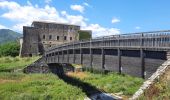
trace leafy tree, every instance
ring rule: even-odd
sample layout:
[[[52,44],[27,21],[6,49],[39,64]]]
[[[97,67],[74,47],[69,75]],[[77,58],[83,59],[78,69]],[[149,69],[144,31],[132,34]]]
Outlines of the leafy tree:
[[[91,37],[91,32],[89,31],[79,31],[79,40],[87,40],[91,38],[92,36]]]
[[[14,41],[12,42],[10,42],[0,45],[0,56],[10,56],[14,57],[19,55],[20,46],[18,42]]]

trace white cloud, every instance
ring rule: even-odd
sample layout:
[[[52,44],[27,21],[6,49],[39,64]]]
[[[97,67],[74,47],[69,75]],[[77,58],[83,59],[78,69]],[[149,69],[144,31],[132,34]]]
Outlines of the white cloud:
[[[49,3],[53,1],[51,0],[45,0],[45,3],[49,4]]]
[[[7,27],[3,25],[0,24],[0,29],[7,29]]]
[[[89,4],[85,2],[82,4],[86,6],[89,7]]]
[[[114,23],[112,24],[117,23],[121,21],[119,19],[114,17],[114,19],[113,17],[111,22]]]
[[[120,30],[116,28],[107,28],[103,27],[98,24],[90,24],[89,26],[85,27],[83,27],[83,29],[88,30],[92,30],[93,32],[92,36],[93,34],[93,37],[106,36],[111,35],[120,34]]]
[[[79,5],[72,5],[69,7],[73,10],[78,11],[82,13],[83,13],[85,9],[84,8],[83,6]]]
[[[60,17],[59,12],[53,7],[49,7],[51,6],[47,5],[43,8],[39,8],[38,5],[33,6],[33,5],[28,4],[24,6],[22,6],[16,3],[17,2],[12,2],[4,1],[2,2],[0,2],[0,8],[2,8],[8,10],[8,11],[2,14],[1,17],[8,19],[16,23],[16,25],[12,27],[13,29],[18,31],[22,31],[22,26],[29,25],[33,22],[31,21],[38,20],[50,20],[58,22],[66,22],[64,18]]]
[[[138,26],[136,26],[136,27],[134,28],[138,30],[142,28]]]
[[[21,6],[21,5],[15,2],[11,1],[4,1],[0,2],[0,10],[1,8],[5,10],[5,14],[4,12],[0,17],[6,18],[6,19],[11,21],[16,24],[11,27],[13,30],[21,32],[23,28],[23,26],[30,26],[32,22],[32,21],[39,20],[53,21],[61,23],[66,23],[80,25],[82,29],[85,29],[92,30],[93,34],[93,37],[99,36],[103,36],[110,35],[119,34],[120,32],[120,30],[115,28],[109,28],[103,27],[98,24],[87,24],[87,20],[89,20],[81,15],[73,15],[69,14],[65,11],[58,11],[55,7],[47,5],[43,7],[39,7],[36,3],[35,5],[32,4],[28,1],[26,5]],[[2,27],[1,25],[0,27]]]
[[[66,11],[62,11],[61,13],[66,21],[68,23],[82,26],[86,26],[86,22],[85,22],[87,19],[80,15],[71,15],[67,14],[67,12]]]

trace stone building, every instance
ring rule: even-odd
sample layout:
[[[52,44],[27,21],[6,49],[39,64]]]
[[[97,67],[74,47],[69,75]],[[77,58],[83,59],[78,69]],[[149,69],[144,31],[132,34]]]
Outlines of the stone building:
[[[58,23],[52,22],[38,21],[34,21],[30,27],[28,26],[23,26],[23,42],[21,48],[21,56],[29,56],[38,55],[42,55],[46,49],[60,44],[71,42],[79,40],[79,31],[81,34],[80,26],[67,24]],[[90,37],[87,38],[91,38],[91,31],[81,31],[83,32],[87,32],[85,33],[90,34]]]

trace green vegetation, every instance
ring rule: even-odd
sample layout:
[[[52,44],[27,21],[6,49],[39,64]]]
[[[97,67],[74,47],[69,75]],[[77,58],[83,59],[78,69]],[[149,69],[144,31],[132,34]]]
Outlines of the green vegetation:
[[[5,72],[9,72],[15,70],[15,69],[19,69],[23,68],[37,60],[39,57],[27,57],[23,58],[17,57],[1,57],[0,60],[0,72],[5,71]]]
[[[0,99],[3,100],[5,99],[10,100],[8,99],[17,100],[44,100],[48,99],[53,100],[59,99],[66,100],[76,100],[78,99],[83,100],[86,96],[86,95],[81,88],[69,84],[60,79],[55,75],[50,73],[48,74],[26,74],[13,72],[11,73],[1,72],[0,75]],[[143,80],[138,78],[134,78],[134,77],[120,75],[113,73],[107,74],[109,75],[94,74],[87,72],[81,72],[81,77],[80,74],[76,73],[77,79],[81,80],[80,81],[89,83],[92,85],[96,86],[98,89],[103,90],[106,92],[112,93],[123,92],[123,94],[128,96],[133,94],[139,87],[142,83]],[[74,77],[76,76],[71,76]]]
[[[0,44],[6,43],[10,41],[14,41],[18,39],[20,37],[22,37],[22,34],[18,33],[8,29],[0,29]]]
[[[74,83],[74,85],[70,82],[65,82],[61,79],[55,75],[51,73],[47,74],[25,74],[21,72],[14,72],[11,70],[17,69],[21,69],[35,61],[40,57],[25,58],[13,57],[1,57],[0,60],[0,100],[30,100],[54,100],[58,99],[67,100],[74,100],[78,99],[82,100],[83,99],[87,96],[85,92],[86,88],[82,88],[85,84],[83,83],[88,83],[88,84],[93,86],[97,89],[109,93],[118,93],[122,92],[123,94],[121,95],[128,97],[130,96],[139,88],[143,81],[143,79],[139,78],[132,77],[127,75],[120,75],[116,73],[101,74],[97,74],[88,72],[81,72],[67,73],[66,75],[70,76],[74,80],[71,82],[77,82],[79,81],[79,83]],[[79,80],[75,81],[74,79]]]
[[[14,57],[19,55],[20,46],[18,42],[14,41],[12,42],[10,42],[0,45],[0,57],[5,56],[10,56]]]
[[[86,97],[85,93],[83,93],[81,89],[77,87],[70,85],[59,79],[56,75],[52,74],[32,74],[14,73],[0,73],[0,100],[75,100],[79,98],[79,99],[83,100],[84,97]]]
[[[127,75],[121,75],[116,73],[100,74],[95,74],[88,72],[84,72],[86,73],[80,73],[82,74],[76,73],[74,73],[68,74],[79,79],[84,82],[86,82],[92,85],[97,87],[99,89],[104,91],[108,93],[118,93],[122,92],[124,94],[122,95],[130,96],[136,92],[142,84],[144,80],[140,78],[134,77]]]
[[[79,31],[79,40],[87,40],[91,38],[92,36],[90,35],[92,34],[87,31]]]

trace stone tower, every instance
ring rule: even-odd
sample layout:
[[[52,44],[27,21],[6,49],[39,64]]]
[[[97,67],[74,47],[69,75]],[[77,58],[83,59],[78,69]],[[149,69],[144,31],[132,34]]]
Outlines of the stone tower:
[[[52,22],[38,21],[34,21],[30,27],[27,26],[23,26],[23,42],[21,50],[21,56],[29,56],[38,55],[42,55],[46,49],[60,44],[71,42],[79,40],[79,36],[80,26],[67,24],[58,23]]]

